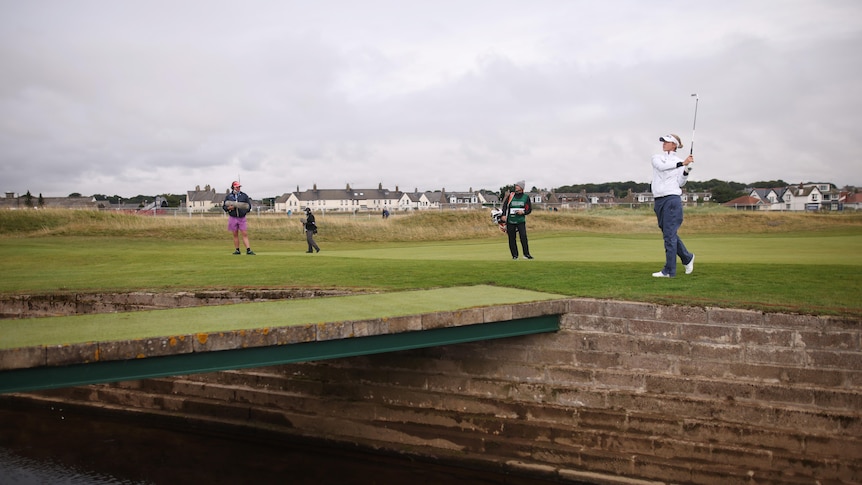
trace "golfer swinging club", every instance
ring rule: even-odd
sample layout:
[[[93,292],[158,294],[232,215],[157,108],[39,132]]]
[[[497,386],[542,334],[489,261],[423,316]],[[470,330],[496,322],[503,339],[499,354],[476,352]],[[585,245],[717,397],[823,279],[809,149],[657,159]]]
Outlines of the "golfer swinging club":
[[[677,232],[683,221],[683,210],[680,196],[682,192],[681,187],[685,185],[690,172],[693,161],[693,153],[684,160],[676,156],[676,151],[683,146],[679,136],[675,134],[670,134],[658,138],[663,144],[662,153],[652,156],[653,177],[651,187],[655,203],[654,210],[663,236],[666,260],[664,267],[661,271],[652,274],[653,277],[674,277],[676,273],[676,258],[679,257],[685,266],[685,274],[693,273],[695,255],[689,252],[679,237]]]
[[[231,183],[231,190],[226,196],[223,203],[223,210],[228,213],[229,217],[228,224],[228,231],[232,232],[235,249],[234,255],[240,255],[239,234],[241,232],[247,255],[255,255],[250,246],[247,230],[246,214],[251,211],[251,200],[249,196],[240,190],[242,185],[237,181]]]

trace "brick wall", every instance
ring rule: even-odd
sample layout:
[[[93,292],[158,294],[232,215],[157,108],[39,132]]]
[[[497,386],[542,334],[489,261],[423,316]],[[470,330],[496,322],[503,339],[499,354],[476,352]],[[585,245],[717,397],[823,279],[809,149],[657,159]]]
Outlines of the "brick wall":
[[[567,301],[558,333],[267,368],[91,386],[30,394],[41,399],[59,399],[159,413],[180,414],[400,452],[495,464],[565,480],[593,483],[635,483],[639,480],[679,483],[861,483],[862,471],[862,320],[777,314],[747,311],[575,299]]]

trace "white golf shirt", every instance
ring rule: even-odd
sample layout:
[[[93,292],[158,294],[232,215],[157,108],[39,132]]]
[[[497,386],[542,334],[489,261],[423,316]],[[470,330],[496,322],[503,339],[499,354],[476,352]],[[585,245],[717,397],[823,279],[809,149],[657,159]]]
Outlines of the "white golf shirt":
[[[681,188],[687,181],[687,175],[682,164],[683,160],[677,156],[675,152],[664,152],[661,154],[657,154],[652,156],[653,176],[651,190],[655,198],[671,195],[681,195]]]

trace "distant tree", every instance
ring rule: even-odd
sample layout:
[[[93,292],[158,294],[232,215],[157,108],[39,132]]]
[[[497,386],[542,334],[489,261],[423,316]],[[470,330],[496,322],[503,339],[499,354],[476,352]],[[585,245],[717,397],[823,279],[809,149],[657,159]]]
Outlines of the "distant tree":
[[[599,184],[583,184],[562,186],[555,189],[556,192],[567,193],[577,193],[581,192],[594,193],[608,193],[613,192],[618,199],[624,197],[631,192],[646,192],[650,190],[648,183],[639,183],[632,181],[614,182]]]
[[[38,199],[38,206],[40,207],[44,207],[45,203],[42,193],[40,193]]]
[[[725,183],[713,187],[709,190],[712,194],[712,200],[718,203],[724,203],[746,194],[743,190],[733,188],[729,183]]]
[[[510,192],[514,191],[514,184],[512,184],[501,187],[499,192],[498,195],[501,201],[509,192]]]
[[[83,196],[79,193],[75,192],[68,195],[69,198],[79,198]]]
[[[33,206],[33,197],[30,192],[28,189],[24,197],[26,206],[32,208]]]
[[[179,195],[169,194],[164,194],[160,195],[167,201],[167,207],[178,207],[182,204],[183,196]]]
[[[754,182],[750,187],[759,188],[775,188],[786,187],[790,185],[786,182],[780,179],[779,180],[769,181],[762,181]]]

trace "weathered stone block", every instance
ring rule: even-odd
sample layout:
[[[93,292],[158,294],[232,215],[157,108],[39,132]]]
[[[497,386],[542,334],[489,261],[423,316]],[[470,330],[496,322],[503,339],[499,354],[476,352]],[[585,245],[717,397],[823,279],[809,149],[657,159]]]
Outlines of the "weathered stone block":
[[[726,345],[711,343],[694,342],[690,344],[690,356],[692,360],[715,361],[730,363],[738,363],[744,361],[745,351],[744,347],[737,345]]]
[[[513,305],[498,305],[495,306],[483,308],[483,322],[485,323],[509,321],[513,319]]]
[[[236,332],[239,348],[251,348],[276,345],[278,338],[277,331],[276,333],[273,328],[268,328],[249,329],[237,330]]]
[[[688,323],[696,323],[705,324],[708,320],[708,314],[706,309],[698,307],[680,306],[657,306],[656,319],[667,322]]]
[[[384,335],[389,333],[389,328],[388,321],[381,319],[374,319],[370,320],[354,321],[353,326],[354,336],[359,337],[363,337],[379,335]]]
[[[43,346],[27,347],[0,350],[0,371],[5,370],[19,369],[43,366],[46,364],[47,354],[47,349]]]
[[[551,300],[549,301],[542,301],[518,304],[513,306],[513,310],[512,319],[529,318],[550,315],[557,315],[565,312],[567,305],[567,300]]]
[[[620,367],[622,359],[620,353],[611,353],[588,351],[575,351],[574,356],[576,364],[587,367],[614,368]]]
[[[606,301],[604,308],[604,315],[610,317],[630,319],[635,319],[652,320],[656,319],[657,311],[657,306],[652,304],[628,302]]]
[[[389,333],[397,333],[422,330],[422,315],[411,315],[409,316],[402,316],[385,318],[389,328]]]
[[[316,340],[317,336],[317,325],[307,324],[305,325],[299,325],[279,327],[274,330],[276,345],[285,345],[298,343],[311,342]]]
[[[189,353],[194,350],[194,338],[188,334],[178,336],[158,337],[154,338],[104,342],[99,343],[100,360],[124,360],[151,357]]]
[[[334,322],[317,324],[317,341],[323,341],[347,338],[352,338],[354,334],[352,322]]]
[[[802,366],[807,363],[806,352],[801,349],[789,349],[770,347],[745,347],[745,361],[753,363],[770,364],[778,364],[788,366]]]
[[[758,327],[744,327],[739,329],[739,342],[745,345],[764,346],[783,347],[788,348],[794,346],[795,337],[796,333],[794,331],[785,329],[774,329]]]
[[[652,320],[642,320],[634,319],[628,321],[628,332],[634,335],[646,335],[667,338],[678,338],[680,334],[680,325],[677,323]]]
[[[675,340],[652,338],[644,337],[636,342],[637,346],[637,353],[671,355],[683,357],[687,357],[691,355],[691,347],[689,343],[681,340]]]
[[[694,394],[697,388],[697,381],[691,378],[672,375],[660,375],[650,374],[645,376],[644,381],[645,391],[658,394],[672,394],[689,395]]]
[[[862,346],[862,332],[811,331],[803,331],[797,331],[798,339],[794,343],[807,349],[812,350],[818,349],[825,350],[859,351]]]
[[[68,345],[56,345],[46,346],[46,365],[51,366],[56,366],[76,364],[82,364],[100,361],[99,347],[96,342],[87,343]]]
[[[824,351],[815,350],[806,352],[810,365],[821,367],[829,367],[840,368],[855,371],[862,371],[862,353],[858,352]]]
[[[565,312],[567,313],[585,315],[602,315],[605,303],[605,302],[601,300],[582,298],[571,299],[566,300],[566,305]]]
[[[696,341],[709,342],[721,344],[734,344],[739,343],[739,330],[736,326],[728,325],[707,325],[689,324],[680,326],[679,338],[689,341]]]
[[[236,332],[229,332],[200,333],[193,336],[193,347],[195,352],[201,352],[227,350],[238,348],[240,340]]]
[[[713,308],[708,308],[708,321],[712,324],[724,324],[741,325],[762,326],[764,323],[764,317],[763,313],[758,311],[744,310]]]

